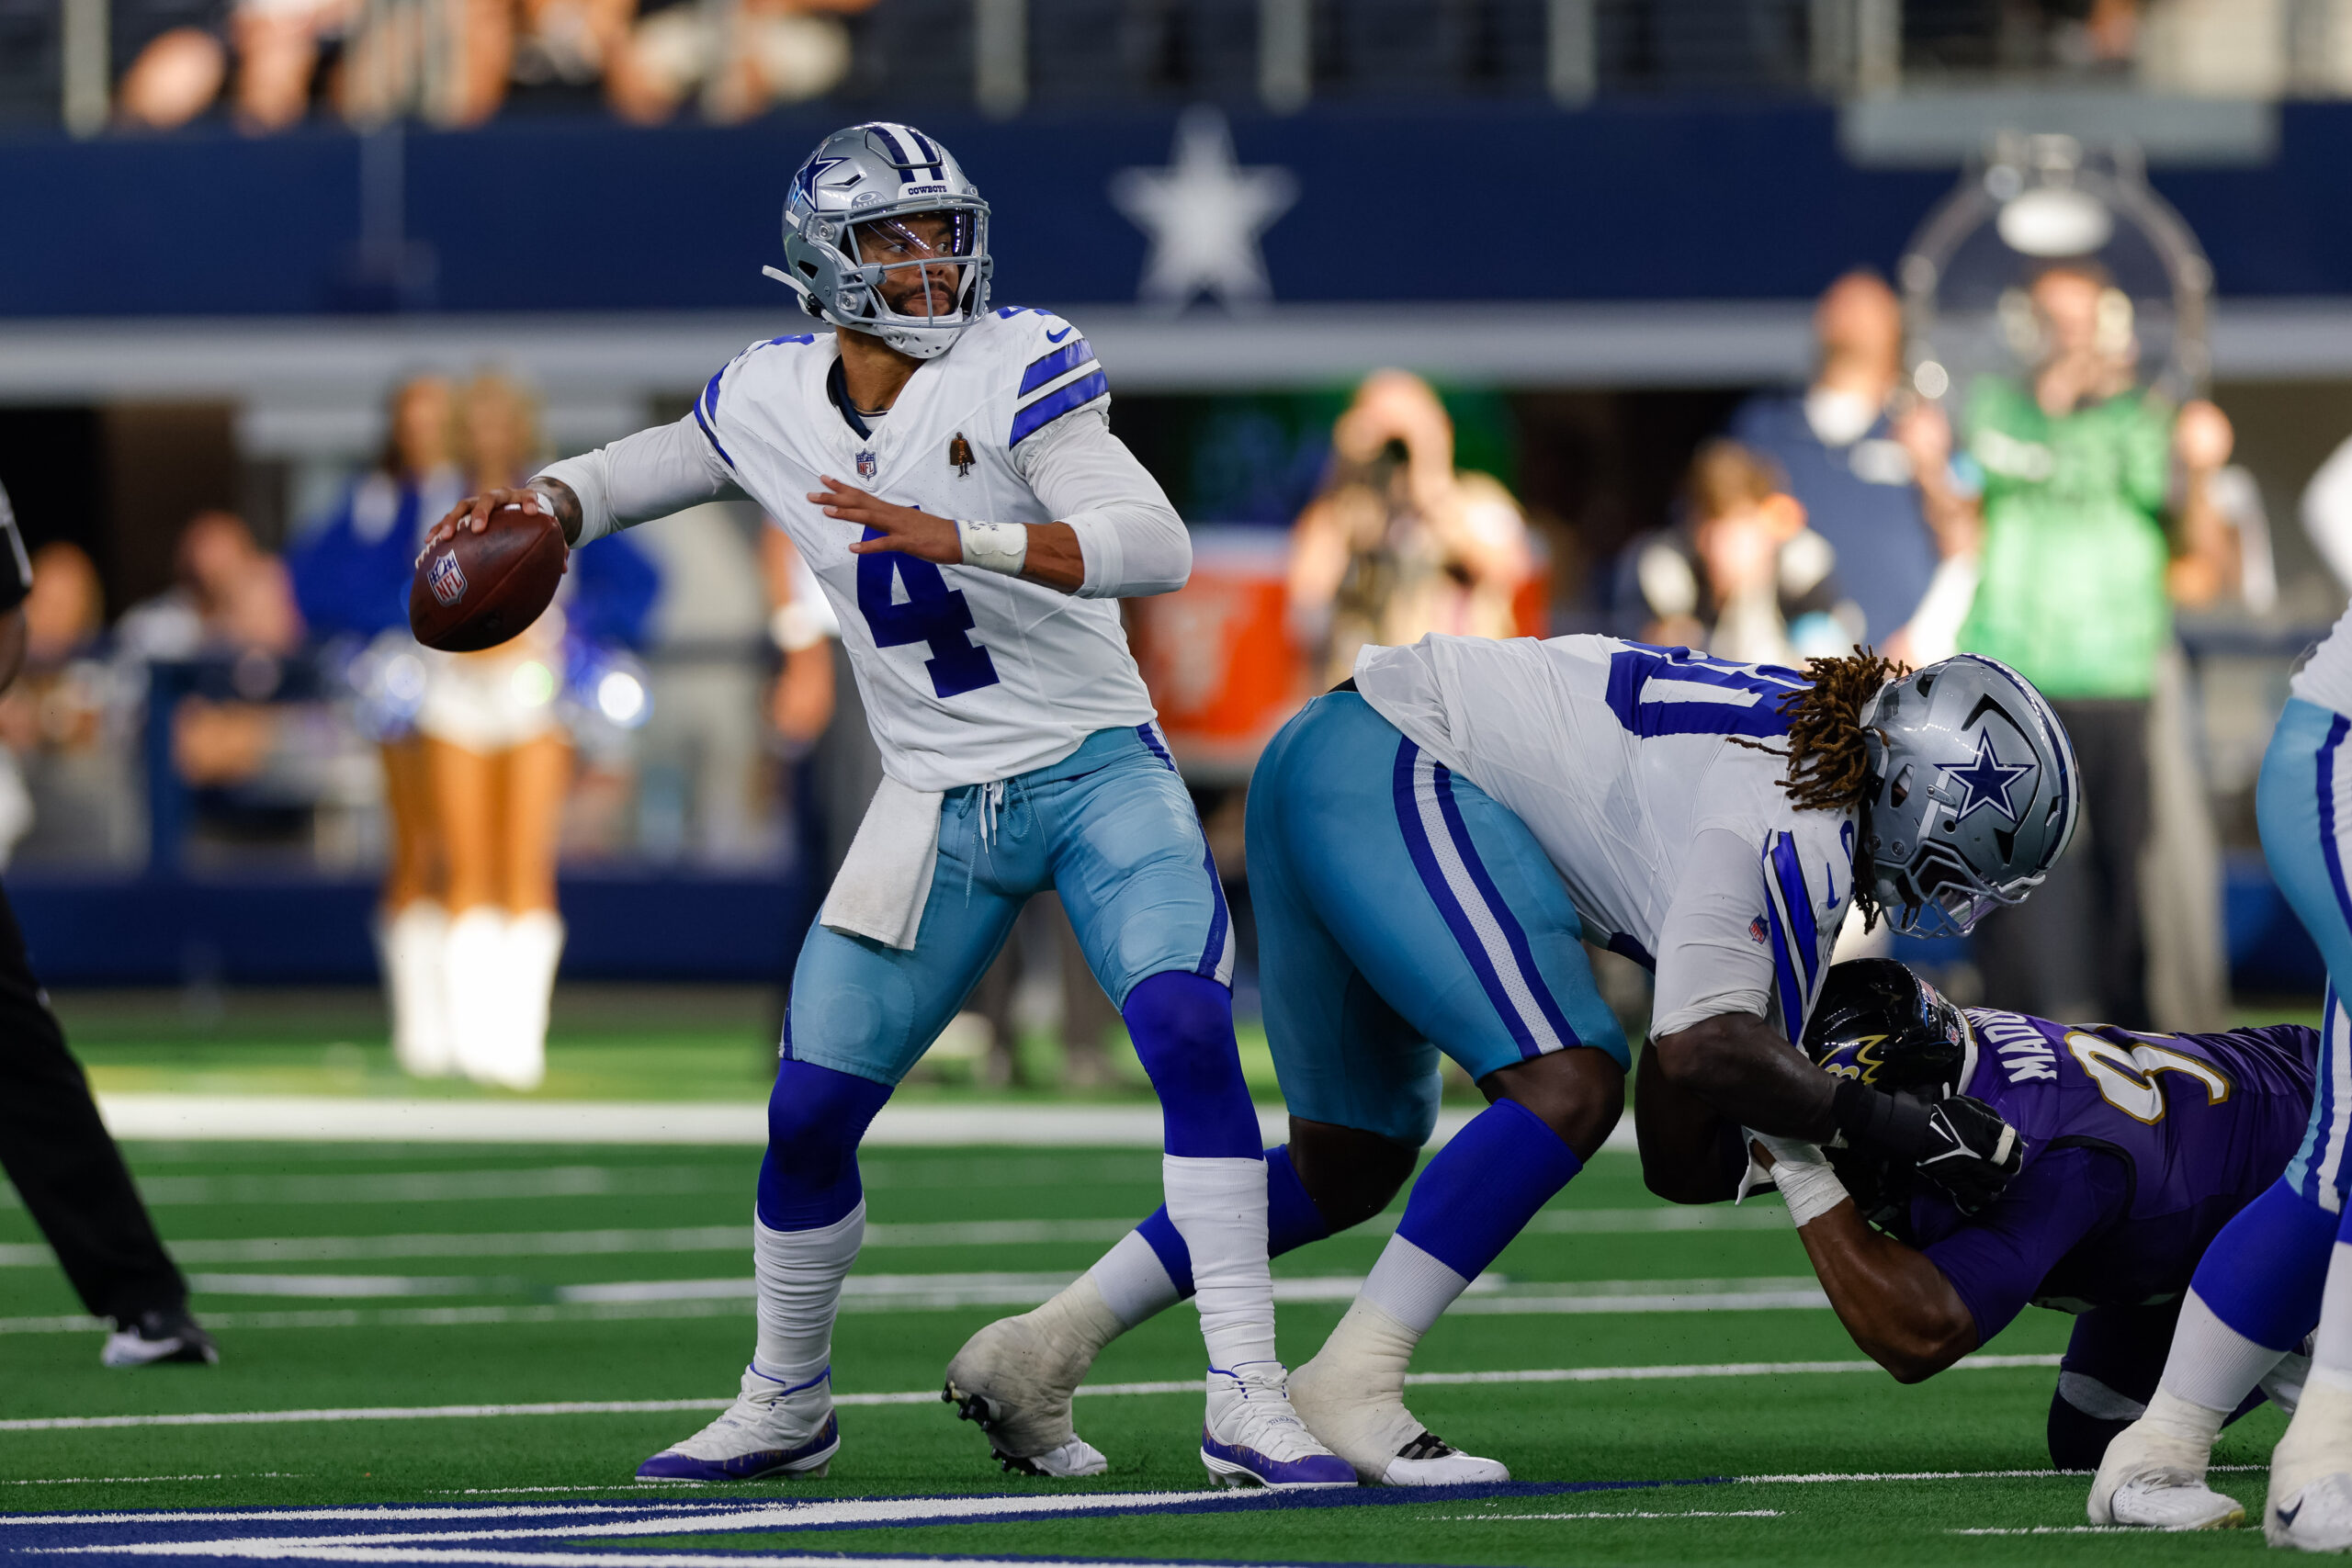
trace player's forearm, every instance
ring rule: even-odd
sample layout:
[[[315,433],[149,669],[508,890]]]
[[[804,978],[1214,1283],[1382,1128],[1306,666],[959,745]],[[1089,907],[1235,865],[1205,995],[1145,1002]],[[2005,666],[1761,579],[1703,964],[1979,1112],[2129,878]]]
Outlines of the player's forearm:
[[[698,504],[741,493],[692,417],[675,423],[642,431],[582,455],[548,465],[534,480],[535,488],[569,490],[577,507],[577,521],[562,518],[568,541],[576,547],[632,525]]]
[[[1077,532],[1067,523],[1058,522],[1028,525],[1026,552],[1021,576],[1067,592],[1077,592],[1084,586],[1087,565]]]
[[[1652,1042],[1663,1075],[1671,1084],[1746,1126],[1772,1134],[1825,1143],[1835,1134],[1835,1083],[1757,1015],[1735,1012],[1717,1015]]]
[[[1973,1317],[1944,1275],[1926,1255],[1869,1227],[1849,1199],[1801,1227],[1798,1233],[1826,1296],[1858,1347],[1903,1383],[1917,1382],[1947,1369],[1977,1347]]]
[[[1733,1198],[1748,1160],[1739,1128],[1700,1098],[1669,1080],[1662,1068],[1659,1051],[1653,1045],[1644,1050],[1636,1066],[1634,1111],[1645,1184],[1653,1194],[1676,1203],[1712,1203]]]

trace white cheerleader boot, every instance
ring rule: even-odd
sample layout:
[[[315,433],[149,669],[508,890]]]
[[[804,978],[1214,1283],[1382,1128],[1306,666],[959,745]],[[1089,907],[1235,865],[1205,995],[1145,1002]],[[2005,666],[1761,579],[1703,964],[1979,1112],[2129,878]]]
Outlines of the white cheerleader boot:
[[[445,947],[445,982],[455,1061],[462,1074],[476,1082],[496,1084],[506,1081],[504,1065],[514,1010],[507,917],[498,908],[484,905],[467,909],[449,922]]]
[[[390,1021],[391,1041],[396,1061],[404,1072],[419,1077],[447,1077],[457,1066],[444,975],[449,918],[440,904],[430,900],[416,900],[379,921],[376,932]]]
[[[536,1089],[544,1079],[551,995],[567,931],[560,919],[553,910],[532,910],[510,917],[507,927],[510,996],[506,1048],[503,1059],[503,1075],[496,1081],[517,1090]]]

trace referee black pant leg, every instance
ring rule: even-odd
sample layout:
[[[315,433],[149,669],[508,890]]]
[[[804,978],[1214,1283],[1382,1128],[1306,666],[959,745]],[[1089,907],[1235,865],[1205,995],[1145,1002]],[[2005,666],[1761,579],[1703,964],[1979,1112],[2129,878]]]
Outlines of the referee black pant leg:
[[[82,1069],[69,1052],[61,1028],[31,970],[22,932],[4,891],[0,891],[0,1162],[86,1309],[94,1315],[127,1321],[151,1310],[180,1304],[187,1296],[185,1281],[159,1238],[119,1152],[99,1116]]]

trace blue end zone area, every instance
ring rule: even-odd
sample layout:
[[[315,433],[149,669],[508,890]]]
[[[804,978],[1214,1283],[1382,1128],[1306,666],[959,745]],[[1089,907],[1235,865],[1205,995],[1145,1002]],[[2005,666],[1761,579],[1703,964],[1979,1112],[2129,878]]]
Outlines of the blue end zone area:
[[[175,985],[196,979],[231,984],[374,983],[379,970],[370,931],[379,890],[375,881],[282,877],[69,877],[29,871],[9,874],[6,889],[27,936],[36,971],[47,985]],[[813,909],[806,882],[796,874],[724,876],[565,869],[558,894],[568,933],[561,973],[574,979],[774,983],[786,976]]]
[[[516,1557],[535,1545],[560,1548],[564,1563],[646,1563],[645,1538],[684,1535],[798,1533],[1080,1517],[1442,1504],[1724,1483],[1726,1477],[1685,1480],[1499,1484],[1429,1489],[1371,1489],[1309,1493],[1216,1492],[993,1494],[792,1500],[741,1495],[689,1501],[589,1500],[540,1504],[486,1503],[363,1507],[0,1515],[0,1556],[69,1554],[74,1561],[130,1563],[157,1559],[295,1562],[557,1561],[553,1555]],[[855,1562],[835,1554],[729,1551],[661,1553],[662,1563]],[[965,1555],[919,1559],[967,1563],[1004,1560]],[[1066,1558],[1022,1558],[1033,1562],[1073,1562]]]

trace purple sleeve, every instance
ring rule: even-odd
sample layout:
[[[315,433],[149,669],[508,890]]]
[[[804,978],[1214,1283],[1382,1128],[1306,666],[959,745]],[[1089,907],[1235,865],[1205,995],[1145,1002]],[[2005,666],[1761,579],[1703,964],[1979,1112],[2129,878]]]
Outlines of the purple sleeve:
[[[2086,1146],[2053,1150],[2028,1166],[1996,1204],[1924,1250],[1972,1313],[1982,1346],[2009,1324],[2064,1257],[2082,1240],[2123,1212],[2130,1201],[2130,1173],[2116,1156]]]

